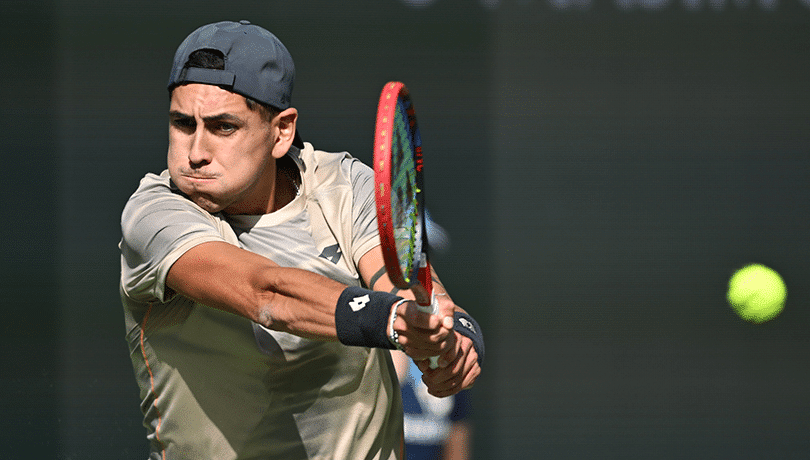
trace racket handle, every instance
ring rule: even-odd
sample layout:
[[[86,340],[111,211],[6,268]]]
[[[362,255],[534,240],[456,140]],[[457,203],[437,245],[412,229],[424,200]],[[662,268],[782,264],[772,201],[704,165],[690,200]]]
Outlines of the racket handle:
[[[438,301],[436,295],[428,295],[425,289],[419,285],[411,287],[416,297],[419,310],[434,315],[438,314],[439,310]],[[438,368],[438,356],[429,357],[430,361],[430,366],[432,370]],[[421,299],[423,301],[427,298],[431,299],[429,303],[420,302]]]

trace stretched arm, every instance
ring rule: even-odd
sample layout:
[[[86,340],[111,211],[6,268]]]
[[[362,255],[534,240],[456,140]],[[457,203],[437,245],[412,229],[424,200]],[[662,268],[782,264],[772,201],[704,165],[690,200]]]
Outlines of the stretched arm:
[[[282,331],[313,339],[335,341],[339,338],[336,320],[336,306],[347,286],[325,277],[305,270],[281,267],[264,257],[223,242],[207,242],[190,249],[173,264],[167,276],[167,285],[172,291],[209,306],[240,315],[274,330]],[[453,337],[451,326],[443,327],[438,317],[424,314],[419,315],[414,302],[407,302],[398,309],[411,320],[405,329],[417,355],[430,356],[447,352],[454,345],[448,338]],[[382,306],[383,326],[374,331],[383,337],[384,346],[388,346],[386,325],[394,301]],[[379,342],[375,345],[355,343],[370,346],[381,346]]]
[[[214,308],[237,314],[272,329],[291,333],[308,338],[336,341],[335,318],[335,306],[340,295],[346,286],[328,278],[300,269],[281,267],[264,257],[223,242],[207,242],[199,245],[189,250],[174,263],[168,272],[166,284],[172,291]]]

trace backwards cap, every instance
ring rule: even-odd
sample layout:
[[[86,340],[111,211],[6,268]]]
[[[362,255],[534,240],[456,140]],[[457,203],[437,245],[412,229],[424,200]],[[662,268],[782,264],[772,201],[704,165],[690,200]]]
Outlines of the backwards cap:
[[[168,85],[169,92],[178,85],[186,83],[200,83],[220,86],[226,89],[282,110],[290,107],[295,73],[293,60],[287,49],[276,36],[264,29],[245,20],[238,22],[226,21],[202,26],[190,34],[181,44],[175,54]],[[197,50],[215,50],[223,53],[225,66],[224,70],[185,67],[190,55]]]

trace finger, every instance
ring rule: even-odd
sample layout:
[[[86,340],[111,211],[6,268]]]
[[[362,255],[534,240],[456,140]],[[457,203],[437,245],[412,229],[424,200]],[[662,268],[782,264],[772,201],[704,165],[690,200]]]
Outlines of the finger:
[[[461,385],[463,390],[469,389],[473,387],[477,379],[480,375],[481,371],[480,367],[476,364],[473,368],[467,375],[463,381]]]
[[[481,370],[475,360],[470,367],[465,366],[465,371],[460,374],[455,374],[451,377],[445,380],[442,379],[442,374],[438,373],[433,375],[423,374],[423,380],[428,388],[428,393],[437,397],[446,397],[466,389],[472,388],[479,375]]]
[[[439,356],[446,355],[445,361],[445,365],[455,359],[456,333],[449,329],[443,327],[435,330],[421,328],[410,325],[403,321],[395,320],[394,327],[399,336],[398,341],[405,349],[406,353],[416,360],[431,356]]]
[[[416,361],[436,356],[438,360],[438,367],[445,367],[454,361],[458,353],[456,349],[456,333],[453,329],[454,322],[452,316],[431,315],[420,310],[415,302],[404,302],[398,306],[396,318],[393,325],[398,334],[398,341],[403,347],[405,352]]]
[[[428,329],[432,330],[437,329],[443,325],[443,320],[440,316],[431,314],[420,310],[418,304],[413,301],[403,303],[397,310],[398,320],[400,319],[409,326],[424,329]]]
[[[469,348],[472,348],[472,344],[470,340],[454,331],[451,331],[444,343],[442,343],[442,349],[441,353],[437,355],[439,367],[443,368],[448,366],[453,367],[458,358],[466,353]]]
[[[479,375],[481,374],[481,369],[477,359],[477,355],[474,351],[467,357],[468,361],[466,364],[467,370],[462,381],[461,385],[462,389],[467,389],[472,388]]]
[[[428,389],[428,393],[437,397],[445,397],[457,393],[463,389],[464,375],[451,375],[449,379],[441,380],[441,373],[432,378],[423,374],[423,381]]]
[[[417,365],[423,373],[423,380],[428,387],[430,394],[439,397],[457,393],[458,391],[472,387],[480,374],[481,370],[477,360],[477,355],[471,341],[467,340],[461,340],[460,353],[456,360],[448,365],[445,369],[431,369],[426,362],[417,362]]]
[[[435,346],[425,345],[406,345],[403,346],[405,353],[415,361],[420,362],[429,358],[437,357],[437,363],[440,369],[446,367],[451,363],[443,356],[447,356],[443,351]],[[423,366],[430,366],[431,362],[426,362]]]
[[[442,368],[451,366],[464,351],[460,348],[462,344],[458,339],[456,332],[451,332],[443,345],[443,352],[438,355],[438,365]]]
[[[404,324],[400,325],[395,323],[395,327],[400,337],[400,343],[422,348],[430,349],[437,354],[447,352],[449,348],[455,345],[455,333],[450,330],[442,328],[437,330],[420,328]]]
[[[443,318],[449,317],[452,319],[455,309],[455,304],[449,298],[446,293],[441,293],[436,295],[437,302],[439,307],[438,315]]]
[[[428,360],[416,362],[417,366],[422,370],[423,379],[430,387],[435,389],[442,388],[450,388],[463,383],[463,371],[464,373],[463,363],[456,361],[443,368],[432,368]]]

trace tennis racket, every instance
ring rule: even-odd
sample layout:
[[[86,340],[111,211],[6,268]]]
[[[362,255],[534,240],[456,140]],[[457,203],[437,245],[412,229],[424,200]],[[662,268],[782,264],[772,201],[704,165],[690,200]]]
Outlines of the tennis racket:
[[[375,193],[379,231],[386,270],[395,288],[412,290],[416,301],[422,311],[434,314],[438,313],[438,306],[433,291],[426,230],[423,173],[424,165],[421,139],[413,105],[407,88],[402,82],[389,82],[383,87],[378,105],[374,146]],[[431,357],[431,367],[436,368],[438,357]]]

